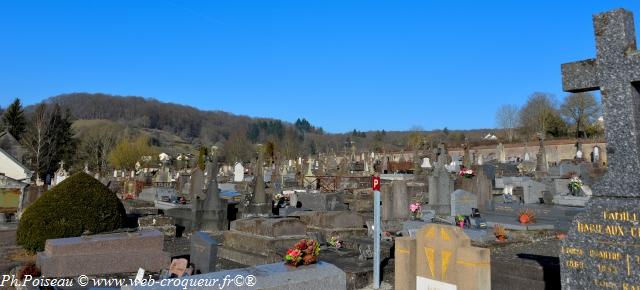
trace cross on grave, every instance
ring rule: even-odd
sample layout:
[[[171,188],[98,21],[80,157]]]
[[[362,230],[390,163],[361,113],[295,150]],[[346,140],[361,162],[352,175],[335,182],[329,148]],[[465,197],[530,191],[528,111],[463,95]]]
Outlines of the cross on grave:
[[[578,92],[601,90],[605,122],[605,136],[608,143],[607,150],[609,165],[607,177],[593,193],[597,195],[604,195],[605,190],[608,196],[617,196],[636,197],[640,196],[640,179],[636,177],[640,169],[640,137],[637,132],[640,132],[640,52],[637,51],[633,17],[632,12],[622,9],[618,9],[606,13],[598,14],[593,16],[596,44],[596,58],[575,62],[562,64],[563,91]]]
[[[565,239],[563,239],[560,254],[561,277],[562,289],[572,290],[583,289],[640,289],[640,243],[638,225],[640,214],[640,181],[637,177],[637,172],[640,167],[640,61],[640,54],[636,49],[632,12],[618,9],[593,16],[596,40],[597,58],[562,65],[563,81],[563,89],[572,92],[600,89],[604,106],[606,139],[609,164],[607,175],[594,185],[594,195],[587,204],[584,210],[575,217]]]

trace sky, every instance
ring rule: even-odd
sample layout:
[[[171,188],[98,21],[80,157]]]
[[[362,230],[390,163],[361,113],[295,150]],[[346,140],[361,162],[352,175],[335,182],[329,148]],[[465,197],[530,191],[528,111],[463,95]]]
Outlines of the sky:
[[[523,105],[531,94],[538,91],[552,93],[559,102],[567,95],[561,89],[560,64],[595,57],[592,14],[622,7],[640,16],[640,1],[577,0],[573,1],[385,1],[365,0],[253,1],[184,1],[170,0],[136,1],[22,1],[0,0],[0,106],[6,107],[16,96],[29,105],[62,93],[83,92],[139,96],[192,106],[205,110],[221,110],[241,115],[276,118],[291,122],[301,117],[330,132],[381,130],[496,128],[495,111],[503,104]]]

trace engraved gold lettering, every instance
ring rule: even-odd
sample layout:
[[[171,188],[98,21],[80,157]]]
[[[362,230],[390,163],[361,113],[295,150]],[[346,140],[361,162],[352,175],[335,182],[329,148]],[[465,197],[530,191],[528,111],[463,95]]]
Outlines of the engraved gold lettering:
[[[631,213],[626,211],[614,212],[607,211],[603,211],[603,216],[605,220],[626,221],[634,222],[638,221],[638,218],[637,213]]]
[[[601,234],[603,232],[602,229],[602,225],[598,224],[586,224],[578,222],[577,224],[577,228],[578,232],[585,233],[597,233]]]
[[[562,252],[565,254],[569,255],[582,256],[584,255],[584,251],[583,250],[579,248],[569,247],[562,247]]]
[[[599,287],[604,288],[616,289],[618,288],[616,283],[615,282],[605,281],[594,279],[594,284]]]
[[[589,256],[592,257],[609,260],[618,260],[622,259],[622,254],[620,253],[602,250],[597,250],[591,249],[593,250],[589,250]]]
[[[625,290],[640,290],[640,285],[632,285],[625,283],[622,284],[622,289]]]
[[[616,236],[624,236],[624,229],[622,226],[618,225],[608,225],[605,227],[605,231],[607,235]]]
[[[574,269],[581,269],[585,268],[584,263],[583,261],[567,260],[566,263],[567,267]]]
[[[611,273],[616,273],[618,272],[618,268],[614,266],[610,265],[608,265],[598,264],[597,267],[600,272]]]

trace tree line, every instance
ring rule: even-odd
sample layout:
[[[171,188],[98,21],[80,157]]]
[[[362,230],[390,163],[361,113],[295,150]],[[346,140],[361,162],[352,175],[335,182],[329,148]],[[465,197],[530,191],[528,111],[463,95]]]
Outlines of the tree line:
[[[529,96],[526,103],[521,107],[514,105],[506,104],[499,107],[496,113],[496,123],[499,128],[503,129],[504,135],[509,142],[517,140],[528,140],[541,133],[548,137],[557,138],[569,137],[574,138],[597,138],[603,136],[604,130],[598,119],[601,115],[601,106],[593,94],[589,92],[570,94],[564,97],[562,103],[558,103],[552,94],[537,92]]]
[[[404,131],[360,131],[356,129],[342,134],[326,134],[322,128],[313,126],[307,119],[301,117],[292,123],[274,119],[245,117],[217,111],[202,111],[192,107],[163,103],[156,100],[137,97],[120,97],[102,94],[75,93],[57,96],[24,108],[18,98],[7,107],[0,110],[2,124],[27,150],[24,163],[36,172],[37,177],[44,179],[47,175],[52,176],[62,160],[67,170],[81,170],[86,166],[91,170],[105,173],[113,169],[133,169],[138,162],[150,164],[157,163],[157,154],[164,151],[175,157],[180,154],[197,156],[200,149],[216,145],[220,150],[221,161],[229,164],[237,161],[246,162],[256,159],[257,144],[263,144],[269,160],[273,161],[290,159],[325,152],[348,155],[353,145],[359,151],[387,152],[392,151],[426,149],[439,142],[448,142],[457,147],[463,142],[478,140],[494,129],[460,130],[450,130],[446,128],[429,132],[417,127]],[[556,102],[552,95],[543,93],[533,93],[524,106],[504,105],[497,110],[496,119],[498,126],[503,129],[507,141],[528,140],[541,131],[551,137],[600,137],[604,131],[597,121],[600,114],[600,106],[592,94],[585,93],[568,95],[561,103]]]

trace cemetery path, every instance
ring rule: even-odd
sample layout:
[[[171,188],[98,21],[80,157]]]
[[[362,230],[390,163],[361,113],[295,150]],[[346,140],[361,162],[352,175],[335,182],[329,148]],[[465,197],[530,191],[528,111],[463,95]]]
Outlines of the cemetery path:
[[[18,265],[18,262],[13,261],[10,256],[12,254],[19,248],[16,244],[16,232],[15,228],[10,230],[0,230],[0,274],[8,274],[12,268]]]

